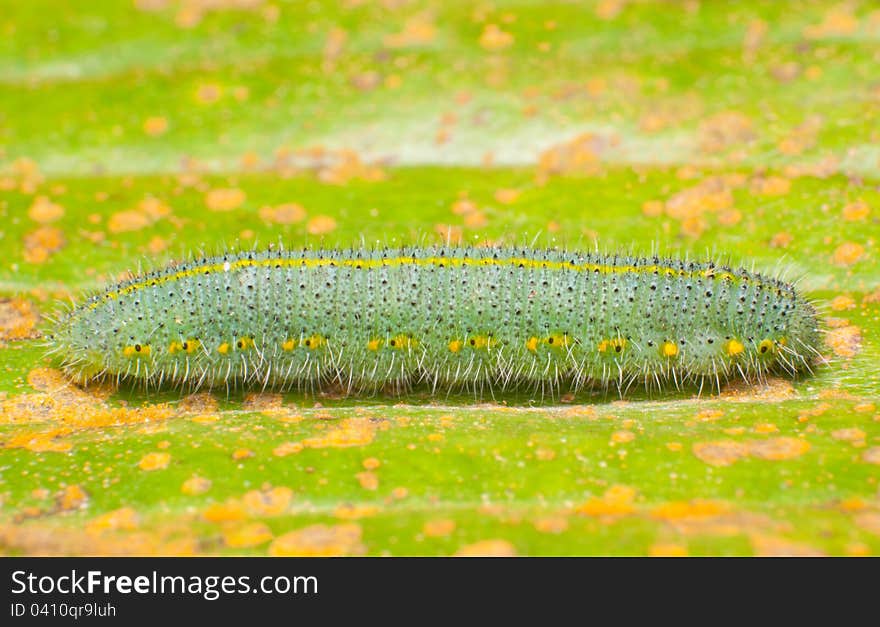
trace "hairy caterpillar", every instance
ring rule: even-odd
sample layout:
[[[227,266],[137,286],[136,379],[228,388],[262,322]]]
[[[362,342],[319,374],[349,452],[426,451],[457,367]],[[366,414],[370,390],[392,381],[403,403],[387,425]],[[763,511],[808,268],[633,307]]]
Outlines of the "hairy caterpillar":
[[[774,370],[797,376],[817,357],[820,332],[815,309],[789,284],[752,272],[705,263],[524,248],[417,247],[379,250],[273,250],[230,253],[171,266],[115,284],[62,315],[49,339],[53,352],[60,353],[65,371],[79,382],[109,377],[193,388],[268,386],[314,389],[330,385],[355,393],[387,389],[399,391],[421,382],[432,389],[536,387],[548,392],[615,383],[622,391],[639,380],[649,389],[709,380],[713,386],[733,377],[755,380]]]

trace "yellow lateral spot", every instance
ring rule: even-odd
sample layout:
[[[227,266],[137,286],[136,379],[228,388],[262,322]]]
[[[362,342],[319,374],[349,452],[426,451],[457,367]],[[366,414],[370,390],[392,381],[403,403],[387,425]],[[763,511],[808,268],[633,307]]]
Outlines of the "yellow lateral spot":
[[[745,349],[744,345],[738,340],[734,338],[728,341],[725,346],[725,351],[730,357],[735,357],[743,353]]]
[[[247,336],[239,338],[236,342],[236,348],[240,350],[248,350],[254,346],[254,338]]]
[[[227,342],[223,342],[217,349],[219,353],[224,355],[228,353],[230,348],[230,346]]]
[[[199,348],[201,344],[198,339],[187,339],[181,344],[181,348],[189,354],[193,353]]]
[[[124,347],[123,354],[128,357],[143,356],[148,356],[151,351],[150,345],[136,344]]]
[[[547,337],[545,341],[547,345],[553,348],[566,348],[569,344],[569,337],[565,334],[554,334]]]
[[[665,341],[661,346],[661,355],[665,357],[670,358],[678,356],[679,352],[679,348],[676,343],[669,341]]]
[[[498,343],[492,336],[486,335],[478,335],[470,338],[468,342],[472,349],[483,349],[495,347]]]
[[[399,334],[391,339],[388,344],[392,348],[399,350],[413,348],[418,345],[418,341],[411,337],[405,334]]]
[[[297,340],[293,339],[289,339],[282,343],[282,349],[287,352],[293,351],[297,345]]]
[[[172,341],[169,345],[168,352],[171,354],[175,354],[180,351],[183,350],[181,342],[177,341]]]
[[[532,336],[526,342],[526,348],[533,353],[537,352],[537,348],[540,340],[536,337]]]
[[[371,351],[376,351],[380,349],[383,343],[383,340],[379,339],[373,339],[368,342],[367,347]]]
[[[758,350],[761,355],[771,354],[775,352],[775,347],[774,342],[770,339],[765,339],[760,342]]]
[[[597,348],[600,353],[612,352],[619,353],[623,352],[627,345],[627,340],[624,338],[615,338],[610,340],[604,340],[600,341]]]
[[[322,335],[318,334],[314,334],[302,340],[302,345],[311,350],[315,350],[319,349],[324,346],[326,342],[326,338]]]
[[[785,337],[781,337],[780,339],[779,337],[778,343],[779,345],[786,346],[787,344],[787,338]]]
[[[461,349],[463,345],[462,340],[454,339],[448,343],[448,349],[454,353],[458,353]]]

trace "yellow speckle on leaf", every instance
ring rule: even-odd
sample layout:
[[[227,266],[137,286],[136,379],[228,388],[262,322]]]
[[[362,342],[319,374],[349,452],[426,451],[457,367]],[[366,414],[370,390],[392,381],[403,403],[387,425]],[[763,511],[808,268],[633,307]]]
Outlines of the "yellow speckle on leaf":
[[[160,116],[152,116],[145,119],[143,123],[143,129],[144,133],[150,136],[158,136],[164,134],[168,129],[168,123],[167,118]]]
[[[37,196],[28,210],[28,217],[34,221],[43,224],[53,222],[61,218],[64,214],[64,207],[52,201],[47,196]]]
[[[721,111],[702,121],[699,130],[699,144],[702,151],[708,153],[718,153],[753,140],[756,136],[752,121],[746,114],[736,111]]]
[[[831,437],[836,440],[848,442],[858,446],[860,444],[864,446],[866,438],[866,432],[856,427],[847,428],[837,429],[831,432]]]
[[[773,248],[786,248],[793,242],[794,238],[791,234],[785,231],[783,231],[775,234],[770,240],[769,245]]]
[[[208,491],[211,487],[212,483],[209,479],[196,475],[194,475],[185,481],[181,486],[181,492],[186,495],[191,496],[201,495]]]
[[[693,444],[693,451],[696,457],[708,464],[714,466],[728,466],[748,455],[748,447],[742,443],[729,440],[720,440],[722,441],[702,442]]]
[[[742,213],[735,209],[726,209],[718,212],[718,222],[720,226],[731,227],[740,223],[742,219]]]
[[[485,214],[481,211],[475,211],[464,216],[463,222],[466,227],[473,229],[477,229],[485,227],[488,223],[488,220]]]
[[[383,45],[388,48],[395,49],[427,44],[433,41],[436,35],[436,28],[430,16],[426,15],[418,15],[407,20],[401,32],[387,35],[383,39]]]
[[[375,472],[365,471],[356,474],[356,477],[361,486],[365,489],[370,490],[376,490],[379,485],[379,479]]]
[[[672,521],[715,517],[728,511],[729,507],[725,503],[709,500],[696,499],[691,501],[677,501],[665,503],[658,506],[651,510],[651,517],[662,520]]]
[[[202,518],[209,522],[228,522],[242,520],[246,518],[247,514],[241,502],[235,499],[231,499],[223,503],[215,503],[210,505],[202,511]]]
[[[830,37],[851,35],[858,30],[859,26],[858,18],[853,13],[853,8],[844,3],[828,8],[823,17],[822,21],[817,24],[810,24],[804,27],[802,32],[805,38],[810,39],[819,39]]]
[[[286,442],[276,446],[273,450],[273,455],[279,457],[283,457],[301,452],[306,447],[300,442]]]
[[[24,237],[24,251],[23,256],[25,261],[29,263],[36,264],[44,263],[56,252],[62,249],[66,245],[66,240],[63,232],[56,227],[48,226],[42,226],[28,233]]]
[[[633,502],[636,492],[632,487],[621,485],[615,485],[608,489],[601,498],[593,497],[582,504],[574,508],[575,513],[589,516],[602,517],[612,517],[629,515],[635,512]]]
[[[647,217],[658,217],[662,215],[664,210],[664,203],[660,200],[650,200],[642,204],[642,213]]]
[[[752,430],[756,433],[762,434],[766,434],[778,432],[778,428],[775,424],[771,423],[757,423]]]
[[[146,455],[139,461],[138,466],[141,470],[150,471],[164,469],[168,466],[171,458],[171,454],[163,452],[161,453],[153,452]]]
[[[848,221],[864,221],[870,214],[870,206],[863,200],[861,200],[846,204],[842,211],[843,218]]]
[[[338,428],[331,429],[324,435],[306,439],[302,443],[305,447],[314,448],[361,446],[372,442],[377,427],[367,418],[351,418],[343,421]]]
[[[502,204],[508,205],[514,203],[519,197],[521,193],[518,189],[503,188],[497,190],[494,195],[496,201]]]
[[[44,452],[50,452],[65,453],[70,451],[74,446],[69,442],[57,438],[68,433],[63,430],[38,433],[25,431],[7,439],[2,445],[6,448],[23,448],[30,451],[39,453]]]
[[[300,205],[296,203],[286,203],[275,206],[264,206],[259,209],[259,215],[261,219],[268,223],[284,225],[298,223],[305,219],[306,215],[305,209]]]
[[[874,446],[864,451],[862,455],[862,460],[867,463],[873,464],[880,465],[880,446]]]
[[[502,50],[512,45],[514,41],[513,35],[504,31],[496,24],[487,24],[479,38],[479,42],[482,47],[489,51],[497,51]]]
[[[809,451],[810,445],[806,440],[789,437],[780,437],[766,440],[760,440],[750,443],[749,448],[749,454],[760,459],[771,460],[783,460],[795,458]]]
[[[339,519],[346,520],[353,520],[375,516],[381,510],[378,506],[370,504],[355,504],[345,503],[338,505],[334,511],[334,516]]]
[[[756,556],[771,557],[816,557],[824,555],[820,551],[808,545],[793,541],[773,535],[753,532],[750,537]]]
[[[0,299],[0,341],[30,338],[35,336],[34,328],[38,320],[36,309],[30,302],[19,298],[11,299]]]
[[[847,555],[853,557],[864,557],[869,556],[872,554],[869,546],[860,542],[850,542],[845,545],[844,550]]]
[[[565,532],[569,527],[568,519],[563,516],[552,516],[540,518],[534,521],[534,527],[538,532],[543,533],[559,534]]]
[[[200,103],[207,104],[211,104],[217,102],[222,97],[223,89],[221,85],[213,83],[207,83],[198,86],[196,93],[196,98]]]
[[[625,430],[621,430],[613,432],[611,438],[611,442],[615,444],[620,444],[632,442],[636,438],[635,434],[631,431]]]
[[[217,188],[208,191],[204,197],[205,204],[211,211],[223,212],[235,210],[243,204],[246,199],[246,195],[243,190],[236,188]]]
[[[454,554],[457,557],[514,557],[518,554],[515,548],[509,541],[501,539],[492,539],[488,540],[484,540],[463,546]]]
[[[273,534],[267,525],[261,522],[255,522],[226,530],[223,534],[223,538],[225,545],[231,548],[244,548],[251,547],[266,543],[273,538]]]
[[[268,552],[269,556],[332,557],[362,554],[366,550],[361,540],[362,532],[361,527],[355,523],[345,523],[332,526],[319,524],[292,531],[276,538],[269,547]]]
[[[652,557],[688,557],[688,551],[686,547],[678,544],[664,543],[659,543],[649,546],[648,555]]]
[[[538,447],[535,451],[535,458],[541,461],[548,461],[552,460],[556,457],[556,453],[553,449],[545,447]]]
[[[852,309],[855,307],[855,301],[850,295],[838,295],[830,302],[830,306],[833,311],[842,311]]]
[[[330,233],[338,227],[335,219],[329,216],[323,215],[318,215],[309,220],[306,227],[307,232],[312,235],[322,235]]]
[[[865,512],[854,517],[854,520],[859,527],[875,535],[880,536],[880,513],[876,512]]]
[[[82,508],[88,501],[88,496],[84,490],[77,484],[66,486],[57,497],[58,508],[64,511]]]
[[[846,242],[837,247],[834,252],[832,258],[833,263],[840,266],[851,266],[861,260],[865,253],[864,245],[854,242]]]
[[[292,489],[285,487],[276,487],[271,489],[261,490],[253,490],[246,493],[242,498],[242,503],[247,514],[253,517],[276,516],[286,513],[292,500],[293,494]]]
[[[451,210],[454,214],[466,216],[467,215],[478,211],[479,207],[472,201],[466,198],[462,198],[453,203]]]
[[[719,409],[706,409],[701,411],[696,414],[695,419],[701,422],[711,422],[716,420],[720,418],[724,415],[724,411]]]
[[[830,329],[825,333],[824,342],[837,356],[845,358],[851,358],[858,354],[861,348],[861,344],[862,338],[860,329],[853,325],[846,324],[843,326],[835,327]]]
[[[600,0],[595,6],[594,12],[597,17],[603,20],[612,20],[618,16],[625,7],[627,0]]]
[[[142,212],[137,210],[125,210],[112,214],[108,220],[107,227],[111,233],[117,233],[140,230],[150,225],[152,221],[149,216]]]
[[[204,425],[208,424],[212,424],[218,422],[220,418],[220,415],[216,413],[212,413],[208,414],[200,414],[193,416],[190,420],[195,423]]]
[[[128,531],[136,529],[139,524],[139,518],[135,510],[129,506],[108,512],[93,519],[86,524],[86,531],[90,533],[100,533],[104,531]]]
[[[756,179],[752,183],[751,189],[753,193],[765,196],[780,196],[788,194],[791,188],[791,181],[786,178],[774,176]]]
[[[452,534],[456,528],[456,522],[450,519],[433,519],[425,522],[422,530],[425,537],[446,537]]]

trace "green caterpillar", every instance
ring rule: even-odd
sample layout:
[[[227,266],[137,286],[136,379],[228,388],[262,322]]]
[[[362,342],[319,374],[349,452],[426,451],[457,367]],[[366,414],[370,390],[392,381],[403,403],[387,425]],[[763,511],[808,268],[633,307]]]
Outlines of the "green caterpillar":
[[[305,388],[340,387],[349,393],[401,391],[422,383],[432,390],[532,387],[554,394],[587,386],[616,384],[622,391],[640,380],[649,390],[709,380],[718,387],[731,376],[755,381],[773,370],[797,377],[819,356],[820,331],[815,308],[789,284],[745,270],[677,260],[520,248],[435,247],[375,249],[234,252],[175,265],[115,284],[61,315],[48,341],[70,376],[81,383],[100,378],[130,379],[158,386],[168,383],[192,389],[250,387]]]

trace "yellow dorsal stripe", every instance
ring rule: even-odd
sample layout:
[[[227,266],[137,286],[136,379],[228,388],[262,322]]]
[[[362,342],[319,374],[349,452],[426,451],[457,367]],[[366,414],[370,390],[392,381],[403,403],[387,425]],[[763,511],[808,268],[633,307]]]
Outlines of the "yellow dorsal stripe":
[[[185,278],[230,272],[249,267],[306,267],[310,268],[336,266],[363,269],[402,266],[467,267],[474,266],[509,266],[557,271],[566,270],[576,272],[611,274],[658,274],[669,277],[696,278],[737,281],[742,277],[731,272],[710,268],[691,271],[653,264],[643,266],[598,264],[592,263],[574,264],[570,262],[532,259],[521,257],[496,258],[440,257],[415,258],[409,255],[391,258],[369,259],[295,258],[243,259],[214,263],[193,267],[163,276],[142,280],[113,291],[106,292],[101,299],[114,299],[143,289],[177,281]],[[96,309],[101,304],[99,300],[89,304],[89,309]],[[761,282],[754,280],[753,285],[762,286]]]

